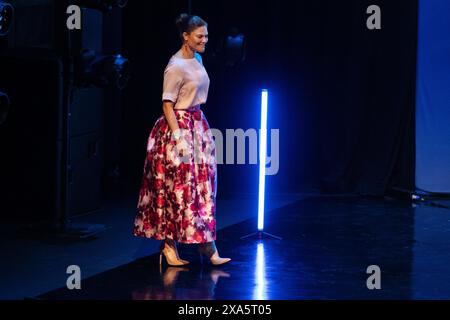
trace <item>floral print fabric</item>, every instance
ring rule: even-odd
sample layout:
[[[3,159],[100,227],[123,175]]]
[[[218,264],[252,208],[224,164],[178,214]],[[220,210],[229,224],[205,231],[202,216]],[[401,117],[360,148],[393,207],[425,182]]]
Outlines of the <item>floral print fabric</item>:
[[[216,226],[215,213],[216,207],[217,169],[214,140],[206,118],[201,110],[197,107],[186,110],[174,110],[181,133],[181,138],[177,140],[172,138],[172,134],[164,115],[157,120],[149,135],[136,215],[133,231],[133,235],[162,240],[167,238],[183,243],[204,243],[216,240]]]

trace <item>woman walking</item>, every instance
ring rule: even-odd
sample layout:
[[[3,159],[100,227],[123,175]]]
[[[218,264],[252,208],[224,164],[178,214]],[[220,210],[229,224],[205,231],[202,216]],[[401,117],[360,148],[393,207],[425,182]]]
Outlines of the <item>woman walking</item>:
[[[139,236],[161,240],[160,257],[160,265],[163,255],[170,266],[184,266],[190,262],[179,258],[176,243],[197,244],[200,254],[207,257],[213,265],[221,265],[230,261],[230,259],[220,257],[215,246],[216,234],[216,222],[215,218],[217,182],[217,171],[214,140],[205,116],[200,107],[206,102],[210,81],[199,54],[204,52],[208,38],[207,23],[199,17],[182,14],[175,20],[183,45],[170,59],[164,72],[163,93],[163,114],[156,122],[149,135],[142,180],[133,232],[135,236]]]

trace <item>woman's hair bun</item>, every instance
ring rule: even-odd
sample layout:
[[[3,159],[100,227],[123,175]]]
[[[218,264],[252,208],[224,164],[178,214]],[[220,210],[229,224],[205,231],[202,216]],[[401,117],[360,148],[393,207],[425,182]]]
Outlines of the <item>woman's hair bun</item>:
[[[179,35],[182,41],[183,41],[183,33],[185,32],[189,33],[193,31],[195,29],[202,26],[207,26],[207,24],[204,20],[199,17],[195,15],[189,15],[185,13],[181,13],[175,20],[175,23],[179,33]]]
[[[189,15],[185,13],[182,13],[176,18],[175,23],[176,26],[179,31],[180,32],[184,32],[188,24],[189,19]]]

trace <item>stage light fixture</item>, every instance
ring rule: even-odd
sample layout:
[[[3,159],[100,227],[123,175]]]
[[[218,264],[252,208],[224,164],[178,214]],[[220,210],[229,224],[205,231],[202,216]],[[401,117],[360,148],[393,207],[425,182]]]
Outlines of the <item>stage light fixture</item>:
[[[79,56],[75,60],[75,85],[83,87],[93,86],[102,87],[113,86],[119,89],[123,89],[127,84],[129,77],[130,70],[129,65],[129,60],[123,57],[120,54],[110,55],[97,54],[94,50],[82,50]]]
[[[245,38],[244,34],[240,33],[236,27],[232,27],[226,37],[224,45],[225,61],[226,66],[232,67],[237,65],[245,60]]]
[[[266,167],[267,145],[267,125],[268,103],[268,89],[261,89],[261,110],[260,127],[259,150],[259,177],[258,206],[258,216],[257,227],[258,231],[241,237],[241,239],[256,237],[258,239],[262,239],[265,237],[277,239],[281,240],[282,238],[266,232],[264,230],[265,200],[265,183]]]
[[[258,230],[261,231],[264,229],[264,215],[265,193],[265,177],[266,159],[267,147],[266,149],[267,139],[267,111],[268,93],[266,89],[263,89],[261,93],[261,120],[259,154],[259,181],[258,204]]]
[[[14,9],[12,5],[8,3],[6,3],[0,0],[0,36],[4,36],[9,32],[14,14]]]

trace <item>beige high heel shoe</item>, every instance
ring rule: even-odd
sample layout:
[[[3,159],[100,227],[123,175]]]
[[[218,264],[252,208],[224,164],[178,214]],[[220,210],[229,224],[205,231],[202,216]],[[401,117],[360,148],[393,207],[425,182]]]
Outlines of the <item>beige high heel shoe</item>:
[[[179,256],[176,244],[177,243],[173,242],[173,247],[176,253],[177,259],[184,263],[185,265],[190,263],[189,262],[189,261],[181,259]]]
[[[189,263],[188,261],[179,259],[177,255],[177,253],[175,249],[169,245],[164,241],[161,243],[160,250],[160,256],[159,263],[161,267],[162,265],[162,259],[163,255],[164,255],[166,262],[169,266],[178,267],[180,267],[188,265]]]

